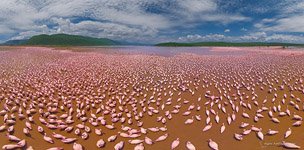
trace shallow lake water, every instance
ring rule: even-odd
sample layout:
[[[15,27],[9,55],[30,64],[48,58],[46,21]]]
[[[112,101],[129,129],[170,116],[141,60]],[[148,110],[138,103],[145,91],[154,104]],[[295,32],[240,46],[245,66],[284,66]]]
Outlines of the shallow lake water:
[[[98,52],[112,54],[139,54],[152,55],[156,55],[168,57],[171,57],[178,54],[183,53],[189,53],[201,55],[241,55],[246,53],[246,51],[228,51],[224,52],[212,51],[212,47],[166,47],[146,46],[98,46],[94,47],[84,47],[72,48],[72,50],[80,52],[88,51],[91,52]]]
[[[252,150],[284,149],[281,145],[282,141],[291,142],[303,147],[304,134],[303,125],[296,127],[291,125],[297,120],[292,119],[295,113],[303,118],[304,82],[304,54],[300,51],[296,52],[286,50],[266,48],[199,48],[195,47],[185,48],[142,47],[93,47],[59,48],[25,47],[18,47],[13,50],[5,51],[0,51],[0,111],[6,110],[7,118],[15,121],[13,135],[26,140],[27,144],[23,149],[31,146],[35,149],[45,149],[53,147],[61,147],[65,149],[72,149],[73,144],[65,144],[61,141],[51,136],[53,132],[63,135],[68,138],[77,138],[76,142],[82,145],[86,150],[97,149],[96,142],[102,138],[106,143],[104,149],[112,149],[119,141],[124,141],[124,149],[134,149],[135,145],[130,144],[129,140],[136,139],[143,140],[148,136],[153,142],[152,146],[143,142],[146,150],[166,150],[171,148],[171,143],[179,137],[180,143],[176,149],[186,150],[186,142],[190,141],[198,150],[210,149],[207,140],[211,139],[217,143],[220,149],[229,150],[247,149]],[[56,116],[56,120],[62,124],[73,127],[73,132],[68,132],[58,129],[50,129],[39,120],[39,116],[50,122],[50,115]],[[5,125],[5,130],[0,132],[0,147],[6,144],[16,144],[16,142],[9,141],[6,136],[9,125],[5,121],[5,115],[0,115],[0,126]],[[263,140],[259,139],[255,131],[243,136],[243,140],[239,141],[234,138],[235,133],[242,134],[244,129],[248,130],[252,125],[261,129],[264,136]],[[84,140],[79,135],[75,135],[76,125],[82,123],[91,129],[88,139]],[[214,114],[210,113],[212,128],[206,132],[202,131],[206,124],[206,111],[214,110],[219,116],[219,123],[216,123]],[[131,135],[130,131],[123,131],[122,128],[127,126],[138,131],[139,137],[135,138],[126,138],[119,136],[121,132]],[[50,144],[43,139],[43,135],[36,130],[38,126],[43,127],[47,136],[54,140],[54,144]],[[31,115],[34,121],[30,123],[33,128],[28,136],[22,132]],[[73,113],[69,114],[75,123],[67,124],[65,119],[59,117],[63,114],[67,114],[72,107]],[[165,131],[141,133],[139,129],[156,128],[164,127]],[[269,109],[258,113],[265,116],[254,122],[257,111],[263,107]],[[115,129],[111,130],[102,125],[99,117],[105,120],[106,124],[114,125]],[[273,118],[279,119],[280,123],[274,123],[268,115],[269,110],[273,111]],[[232,115],[236,114],[236,120],[229,125],[226,119]],[[284,135],[288,128],[292,128],[292,134],[285,140]],[[271,136],[267,135],[269,129],[276,130],[280,133]],[[168,133],[167,138],[163,141],[155,142],[157,138]],[[117,135],[117,139],[111,143],[106,140],[113,135]],[[288,108],[292,115],[279,116],[280,111],[285,113]],[[243,129],[239,127],[242,121],[250,124]],[[104,135],[96,135],[94,129],[101,129]],[[32,109],[37,111],[27,116],[26,111]],[[223,122],[226,128],[224,132],[219,132]],[[185,120],[193,118],[193,123],[185,124]],[[241,115],[245,112],[251,117],[246,119]],[[20,119],[17,114],[24,114],[26,119]],[[118,118],[118,122],[112,123],[112,118]],[[97,126],[92,126],[91,121],[97,122]],[[190,115],[182,115],[189,110]],[[163,123],[157,118],[165,118]],[[60,123],[50,123],[58,127]],[[200,115],[201,121],[195,118]],[[275,112],[274,107],[281,110]],[[87,121],[81,121],[85,116]],[[122,118],[127,120],[121,123]],[[235,110],[236,105],[240,110]],[[81,128],[81,133],[86,132]],[[100,108],[102,112],[96,112]],[[40,102],[44,106],[39,106]],[[14,106],[17,111],[13,111]],[[57,109],[53,112],[49,110]],[[178,113],[174,114],[175,109]],[[15,120],[12,115],[16,116]],[[284,88],[280,88],[283,84]]]

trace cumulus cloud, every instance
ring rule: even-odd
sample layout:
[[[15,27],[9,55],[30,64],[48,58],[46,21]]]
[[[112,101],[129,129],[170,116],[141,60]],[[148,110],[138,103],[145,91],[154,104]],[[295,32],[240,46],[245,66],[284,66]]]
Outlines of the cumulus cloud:
[[[291,0],[287,1],[284,1],[283,5],[279,5],[277,12],[276,12],[278,15],[272,18],[266,18],[255,24],[254,27],[262,31],[281,32],[304,32],[304,2],[301,0]]]
[[[289,3],[287,3],[287,6],[285,5],[286,6],[281,9],[285,12],[283,13],[290,13],[288,14],[293,13],[303,13],[304,7],[304,1],[289,1]]]
[[[256,33],[251,33],[247,35],[242,36],[238,37],[242,40],[247,41],[264,41],[262,42],[266,41],[267,35],[265,32],[254,32]]]
[[[202,15],[201,18],[206,21],[210,21],[215,22],[219,21],[224,24],[228,24],[232,22],[237,22],[250,21],[251,19],[251,18],[236,14],[235,15],[219,14],[221,15],[217,14],[209,14],[207,15]]]
[[[245,32],[249,30],[243,27],[244,28],[240,28],[242,29],[240,30]]]
[[[15,32],[13,30],[8,27],[4,25],[0,25],[0,34],[5,34]]]
[[[241,23],[252,21],[257,21],[253,18],[245,15],[242,5],[247,4],[245,1],[233,0],[231,1],[217,0],[138,0],[0,0],[0,32],[5,38],[18,39],[27,38],[37,34],[46,34],[63,33],[85,35],[90,36],[111,38],[117,40],[123,40],[141,42],[158,42],[162,40],[168,41],[177,38],[178,33],[182,30],[186,30],[190,29],[194,34],[200,29],[200,25],[210,24],[221,27],[219,31],[229,32],[226,30],[232,22],[238,25],[245,25]],[[255,40],[269,37],[273,35],[271,40],[278,39],[302,39],[298,36],[283,34],[274,34],[281,32],[304,32],[304,9],[302,0],[262,0],[258,4],[250,3],[250,7],[251,13],[266,13],[266,10],[277,11],[281,10],[278,16],[264,19],[254,24],[255,31],[268,32],[267,37],[256,37],[259,35],[253,35],[248,32],[243,36],[237,36],[242,40]],[[218,34],[209,34],[205,35],[190,35],[189,38],[210,40],[208,39],[225,39],[228,37]],[[241,31],[248,31],[244,27]]]
[[[226,40],[226,36],[221,34],[216,34],[200,35],[197,34],[193,35],[188,35],[181,37],[178,38],[178,41],[181,42],[194,42],[209,41],[224,41]]]
[[[142,39],[152,37],[161,31],[164,32],[178,28],[183,28],[185,24],[209,22],[215,22],[225,24],[237,21],[246,21],[251,19],[240,14],[221,13],[218,10],[217,0],[175,0],[171,1],[157,0],[0,0],[0,33],[5,34],[17,35],[13,39],[25,37],[41,33],[50,34],[60,32],[64,32],[73,34],[90,35],[101,37],[117,37],[123,39],[131,39],[135,40],[140,39],[136,36],[143,36]],[[156,8],[161,7],[161,9]]]
[[[148,27],[143,26],[141,27],[134,27],[121,24],[117,24],[109,22],[86,21],[82,21],[77,23],[72,23],[69,19],[57,18],[53,18],[50,20],[52,23],[57,25],[54,28],[50,29],[45,25],[41,26],[35,30],[33,31],[29,31],[21,32],[16,36],[15,36],[11,39],[25,39],[38,34],[52,34],[59,33],[74,34],[88,36],[109,38],[121,40],[128,40],[125,38],[130,38],[139,40],[142,36],[149,37],[153,38],[152,37],[156,36],[157,32],[157,30],[152,29]]]
[[[303,15],[298,15],[292,16],[276,19],[271,19],[271,21],[269,22],[262,22],[255,25],[255,27],[256,27],[264,31],[268,31],[283,32],[304,32],[304,14],[303,12]],[[302,10],[304,11],[304,9]]]
[[[217,5],[215,1],[213,0],[180,0],[178,1],[179,5],[180,5],[188,11],[191,12],[199,13],[211,11],[215,11],[217,9]]]
[[[300,35],[296,35],[280,34],[273,34],[265,39],[268,41],[274,41],[283,42],[298,43],[303,43],[304,41],[304,36]]]
[[[224,31],[225,33],[230,32],[230,29],[225,29]]]
[[[268,34],[264,32],[254,32],[256,33],[251,33],[247,35],[237,36],[226,36],[221,34],[217,34],[199,35],[198,34],[192,35],[188,35],[180,37],[175,41],[182,42],[202,42],[215,41],[234,42],[280,42],[299,43],[303,43],[304,41],[304,36],[300,35],[280,34]]]

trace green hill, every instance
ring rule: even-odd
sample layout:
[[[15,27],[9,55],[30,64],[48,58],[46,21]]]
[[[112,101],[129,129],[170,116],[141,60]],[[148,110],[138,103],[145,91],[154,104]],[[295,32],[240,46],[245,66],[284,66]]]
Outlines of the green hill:
[[[104,46],[115,45],[119,45],[119,43],[115,41],[109,39],[103,38],[97,38],[82,36],[77,35],[59,34],[49,35],[41,34],[43,35],[39,35],[31,37],[31,38],[24,43],[24,45],[39,45],[58,46]]]
[[[198,46],[217,46],[230,47],[234,46],[238,47],[259,46],[304,46],[304,44],[300,44],[286,43],[272,43],[254,42],[237,43],[223,42],[205,42],[187,43],[183,43],[169,42],[167,43],[162,43],[156,44],[156,46],[173,47],[186,47],[193,46],[191,47]]]

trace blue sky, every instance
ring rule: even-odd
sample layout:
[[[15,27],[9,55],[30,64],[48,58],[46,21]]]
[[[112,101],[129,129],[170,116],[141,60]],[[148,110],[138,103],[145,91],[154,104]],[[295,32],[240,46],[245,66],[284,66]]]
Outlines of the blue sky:
[[[109,38],[114,40],[144,43],[153,43],[173,41],[180,42],[215,41],[246,42],[281,42],[304,43],[304,0],[195,0],[0,0],[0,42],[13,39],[24,39],[39,34],[51,34],[62,33],[82,35],[97,37]]]

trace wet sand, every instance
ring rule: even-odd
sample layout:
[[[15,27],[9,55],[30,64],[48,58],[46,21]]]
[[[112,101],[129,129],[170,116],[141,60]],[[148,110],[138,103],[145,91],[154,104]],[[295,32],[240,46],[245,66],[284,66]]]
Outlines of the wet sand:
[[[157,127],[166,127],[167,131],[140,133],[140,137],[133,139],[143,139],[148,137],[154,140],[168,132],[168,137],[163,141],[149,145],[144,143],[145,150],[163,150],[170,149],[172,143],[176,138],[180,138],[180,145],[175,149],[186,149],[185,143],[189,141],[198,149],[209,149],[207,140],[211,139],[219,145],[219,149],[247,149],[251,150],[264,149],[284,149],[281,145],[282,141],[292,142],[302,147],[304,138],[303,125],[296,127],[291,126],[296,121],[291,119],[294,113],[303,117],[304,84],[304,53],[300,51],[292,51],[274,48],[200,48],[175,51],[171,49],[160,52],[156,50],[146,54],[148,48],[137,47],[140,49],[131,51],[118,48],[114,50],[99,48],[93,48],[62,49],[31,47],[19,47],[13,50],[0,51],[0,94],[1,112],[5,105],[8,109],[9,120],[12,114],[16,116],[13,135],[26,140],[27,145],[39,150],[54,147],[61,147],[65,149],[72,149],[72,144],[65,144],[51,136],[55,132],[70,138],[74,137],[86,150],[97,149],[96,143],[100,138],[107,142],[103,149],[113,149],[114,145],[121,141],[125,142],[124,149],[134,149],[135,145],[128,143],[131,138],[124,138],[116,133],[123,132],[121,126],[128,126],[134,129]],[[65,102],[70,103],[74,111],[72,115],[75,123],[67,125],[75,127],[71,133],[57,129],[50,130],[38,120],[40,116],[47,120],[48,109],[57,108],[57,112],[50,112],[58,117],[67,113],[69,109]],[[268,110],[260,113],[265,117],[256,122],[253,120],[257,110],[263,107],[272,108],[281,105],[281,112],[285,112],[288,106],[292,116],[279,117],[277,112],[273,112],[274,116],[279,119],[281,123],[273,123],[268,115]],[[21,109],[23,114],[32,106],[37,112],[31,115],[34,119],[29,137],[22,132],[27,119],[18,119],[18,111],[12,112],[11,109],[15,106]],[[92,113],[99,117],[103,116],[107,124],[111,124],[111,114],[103,114],[105,110],[112,111],[113,115],[121,112],[122,117],[127,118],[124,123],[118,122],[113,124],[116,129],[112,130],[108,129],[90,115]],[[82,122],[77,116],[77,108],[84,112],[83,116],[89,119],[83,123],[91,129],[88,140],[84,140],[79,136],[74,134],[77,124]],[[251,125],[261,128],[264,135],[264,140],[258,139],[256,132],[252,131],[249,135],[244,135],[242,141],[234,140],[234,133],[242,133],[243,129],[239,128],[242,121],[251,124],[245,129],[250,129]],[[220,121],[217,125],[214,114],[210,114],[212,128],[206,132],[202,131],[206,124],[205,109],[212,109],[219,113]],[[47,135],[53,138],[54,144],[47,143],[37,129],[38,125],[43,127]],[[1,131],[0,136],[0,146],[7,144],[16,144],[6,138],[7,131]],[[201,115],[201,121],[195,120],[192,124],[184,125],[185,121],[196,115]],[[127,113],[119,111],[119,106],[130,111],[132,124],[128,124],[128,120]],[[227,119],[234,111],[237,119],[228,126]],[[284,134],[290,126],[293,135],[284,140]],[[266,135],[268,129],[277,130],[278,134],[271,136]],[[190,105],[195,105],[189,116],[181,115],[187,111]],[[106,140],[112,135],[118,135],[117,139],[113,143]],[[94,133],[95,128],[102,129],[104,134],[99,136]],[[5,125],[7,130],[8,126],[4,121],[4,116],[0,116],[0,126]],[[152,107],[159,112],[148,114],[148,107]],[[166,118],[166,124],[156,120],[159,116]],[[230,101],[239,108],[239,113],[233,110]],[[43,103],[43,113],[39,113],[38,103]],[[175,114],[171,113],[178,104],[180,107],[179,112]],[[221,135],[220,130],[223,122],[227,128]],[[226,113],[218,109],[218,103],[226,109]],[[99,123],[96,127],[90,124],[90,119]],[[252,109],[241,106],[241,103],[250,104]],[[249,114],[249,119],[242,117],[243,111]],[[290,100],[297,104],[300,110],[291,105]],[[172,119],[165,116],[166,110],[170,112]],[[83,104],[85,108],[79,108],[76,103]],[[96,113],[97,108],[104,108],[100,113]],[[143,123],[142,127],[137,126],[138,121]],[[285,104],[281,103],[286,93]],[[284,89],[280,90],[279,85],[284,85]],[[210,96],[218,97],[212,101]],[[171,104],[166,103],[170,97]],[[257,107],[253,101],[258,101]],[[186,105],[183,101],[189,101]],[[141,111],[142,117],[138,116]],[[267,102],[262,104],[266,98]],[[168,93],[173,93],[172,97]],[[62,111],[59,106],[63,106]],[[135,116],[139,118],[135,121]],[[66,121],[59,118],[57,120]],[[207,94],[209,90],[211,94]],[[20,102],[16,102],[17,98]]]

